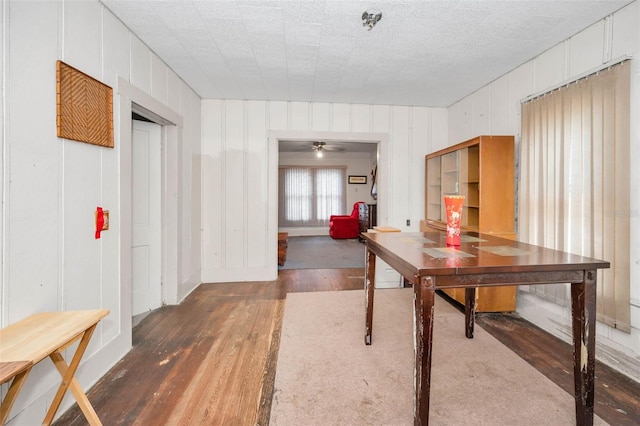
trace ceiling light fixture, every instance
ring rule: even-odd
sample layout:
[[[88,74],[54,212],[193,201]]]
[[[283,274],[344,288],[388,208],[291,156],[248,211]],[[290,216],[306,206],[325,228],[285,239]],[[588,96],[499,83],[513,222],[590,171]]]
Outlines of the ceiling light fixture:
[[[313,143],[312,149],[316,151],[316,154],[317,158],[322,158],[323,156],[323,148],[324,148],[326,144],[327,143],[322,141],[318,141]]]
[[[377,22],[381,20],[383,14],[379,10],[375,9],[370,9],[363,12],[362,17],[363,26],[369,31],[375,26]]]

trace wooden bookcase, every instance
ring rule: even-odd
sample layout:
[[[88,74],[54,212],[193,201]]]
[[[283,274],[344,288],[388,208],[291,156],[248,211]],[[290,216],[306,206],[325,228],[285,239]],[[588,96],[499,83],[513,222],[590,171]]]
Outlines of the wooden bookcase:
[[[443,195],[465,195],[465,201],[463,206],[462,225],[463,230],[487,233],[515,240],[514,221],[515,199],[514,138],[510,136],[478,136],[478,137],[430,154],[426,155],[425,190],[425,219],[422,224],[423,228],[446,229],[446,222]],[[507,312],[516,310],[516,287],[496,287],[476,290],[476,300],[477,312]],[[464,289],[453,289],[444,291],[456,301],[464,304]]]

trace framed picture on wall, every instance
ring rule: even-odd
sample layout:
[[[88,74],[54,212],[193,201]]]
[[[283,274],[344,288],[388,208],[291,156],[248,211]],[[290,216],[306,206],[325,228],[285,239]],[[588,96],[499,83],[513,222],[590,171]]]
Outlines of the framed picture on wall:
[[[366,184],[367,182],[367,176],[353,175],[349,175],[348,178],[348,183],[351,184]]]

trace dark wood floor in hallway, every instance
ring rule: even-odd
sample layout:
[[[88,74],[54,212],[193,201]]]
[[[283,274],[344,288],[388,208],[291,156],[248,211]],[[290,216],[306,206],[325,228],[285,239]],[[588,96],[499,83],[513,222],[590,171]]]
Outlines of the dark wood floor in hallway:
[[[363,288],[364,269],[307,269],[280,271],[278,281],[262,282],[202,284],[178,306],[166,306],[151,313],[133,330],[133,349],[96,384],[87,394],[104,425],[268,425],[285,299],[288,292],[355,290]],[[533,326],[514,314],[480,314],[476,323],[492,334],[572,395],[571,346]],[[598,362],[596,369],[596,413],[612,425],[640,425],[640,385]],[[55,424],[59,426],[87,424],[79,408],[74,405]]]

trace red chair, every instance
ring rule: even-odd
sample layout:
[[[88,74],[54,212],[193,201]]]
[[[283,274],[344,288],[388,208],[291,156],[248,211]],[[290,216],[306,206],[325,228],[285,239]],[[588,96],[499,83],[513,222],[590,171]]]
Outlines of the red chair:
[[[354,204],[352,212],[350,215],[331,215],[329,223],[329,232],[331,237],[335,239],[342,239],[359,238],[359,204],[364,204],[364,202],[360,201]]]

